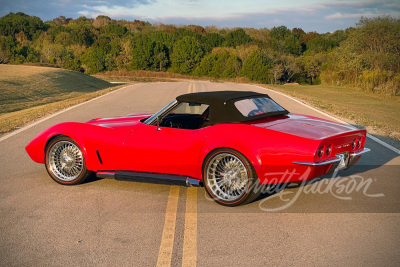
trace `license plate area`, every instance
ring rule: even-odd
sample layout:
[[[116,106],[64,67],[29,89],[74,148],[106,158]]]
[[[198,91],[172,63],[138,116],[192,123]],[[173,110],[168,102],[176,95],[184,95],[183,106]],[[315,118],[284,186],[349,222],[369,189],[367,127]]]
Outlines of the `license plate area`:
[[[340,160],[340,162],[337,167],[336,170],[339,170],[347,168],[349,160],[349,152],[345,152],[337,154],[336,153],[336,158],[337,156]]]

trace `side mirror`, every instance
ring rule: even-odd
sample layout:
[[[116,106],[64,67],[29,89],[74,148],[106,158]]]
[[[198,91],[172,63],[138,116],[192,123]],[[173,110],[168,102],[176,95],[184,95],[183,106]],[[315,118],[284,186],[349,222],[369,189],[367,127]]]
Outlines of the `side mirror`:
[[[159,117],[157,117],[157,128],[156,129],[157,131],[161,131],[161,128],[159,126]]]

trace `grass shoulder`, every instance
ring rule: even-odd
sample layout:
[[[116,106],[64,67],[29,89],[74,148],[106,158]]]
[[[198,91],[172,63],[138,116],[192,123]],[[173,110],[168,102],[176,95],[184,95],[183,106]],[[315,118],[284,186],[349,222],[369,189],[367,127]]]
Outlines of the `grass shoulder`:
[[[16,65],[0,65],[0,134],[4,134],[42,117],[53,113],[65,108],[72,106],[117,89],[122,86],[116,86],[106,81],[82,73],[56,68],[34,66]]]

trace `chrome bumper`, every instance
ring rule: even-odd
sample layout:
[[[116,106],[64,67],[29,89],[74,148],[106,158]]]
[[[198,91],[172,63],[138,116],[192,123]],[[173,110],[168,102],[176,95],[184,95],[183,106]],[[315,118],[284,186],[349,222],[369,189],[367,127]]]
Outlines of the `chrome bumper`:
[[[340,157],[335,159],[322,162],[320,162],[314,163],[316,162],[298,162],[294,161],[293,164],[312,166],[316,167],[321,166],[331,165],[331,166],[327,172],[327,174],[331,173],[336,170],[341,161]],[[365,148],[361,151],[356,153],[350,153],[348,163],[346,168],[348,168],[352,166],[362,155],[371,151],[369,148]]]

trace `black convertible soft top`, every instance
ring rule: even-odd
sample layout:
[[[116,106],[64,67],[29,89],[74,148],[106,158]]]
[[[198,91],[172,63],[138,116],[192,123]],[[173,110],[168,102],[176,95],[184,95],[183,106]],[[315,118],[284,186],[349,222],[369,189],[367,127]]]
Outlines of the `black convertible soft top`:
[[[204,92],[192,93],[181,95],[176,98],[179,102],[189,102],[209,105],[210,109],[209,114],[210,124],[226,123],[231,122],[241,122],[259,119],[262,118],[279,115],[284,115],[290,113],[285,109],[282,111],[266,113],[249,117],[243,116],[241,112],[237,109],[234,103],[239,100],[251,98],[262,98],[262,97],[271,99],[267,94],[263,94],[255,92],[247,91],[216,91],[212,92]]]

